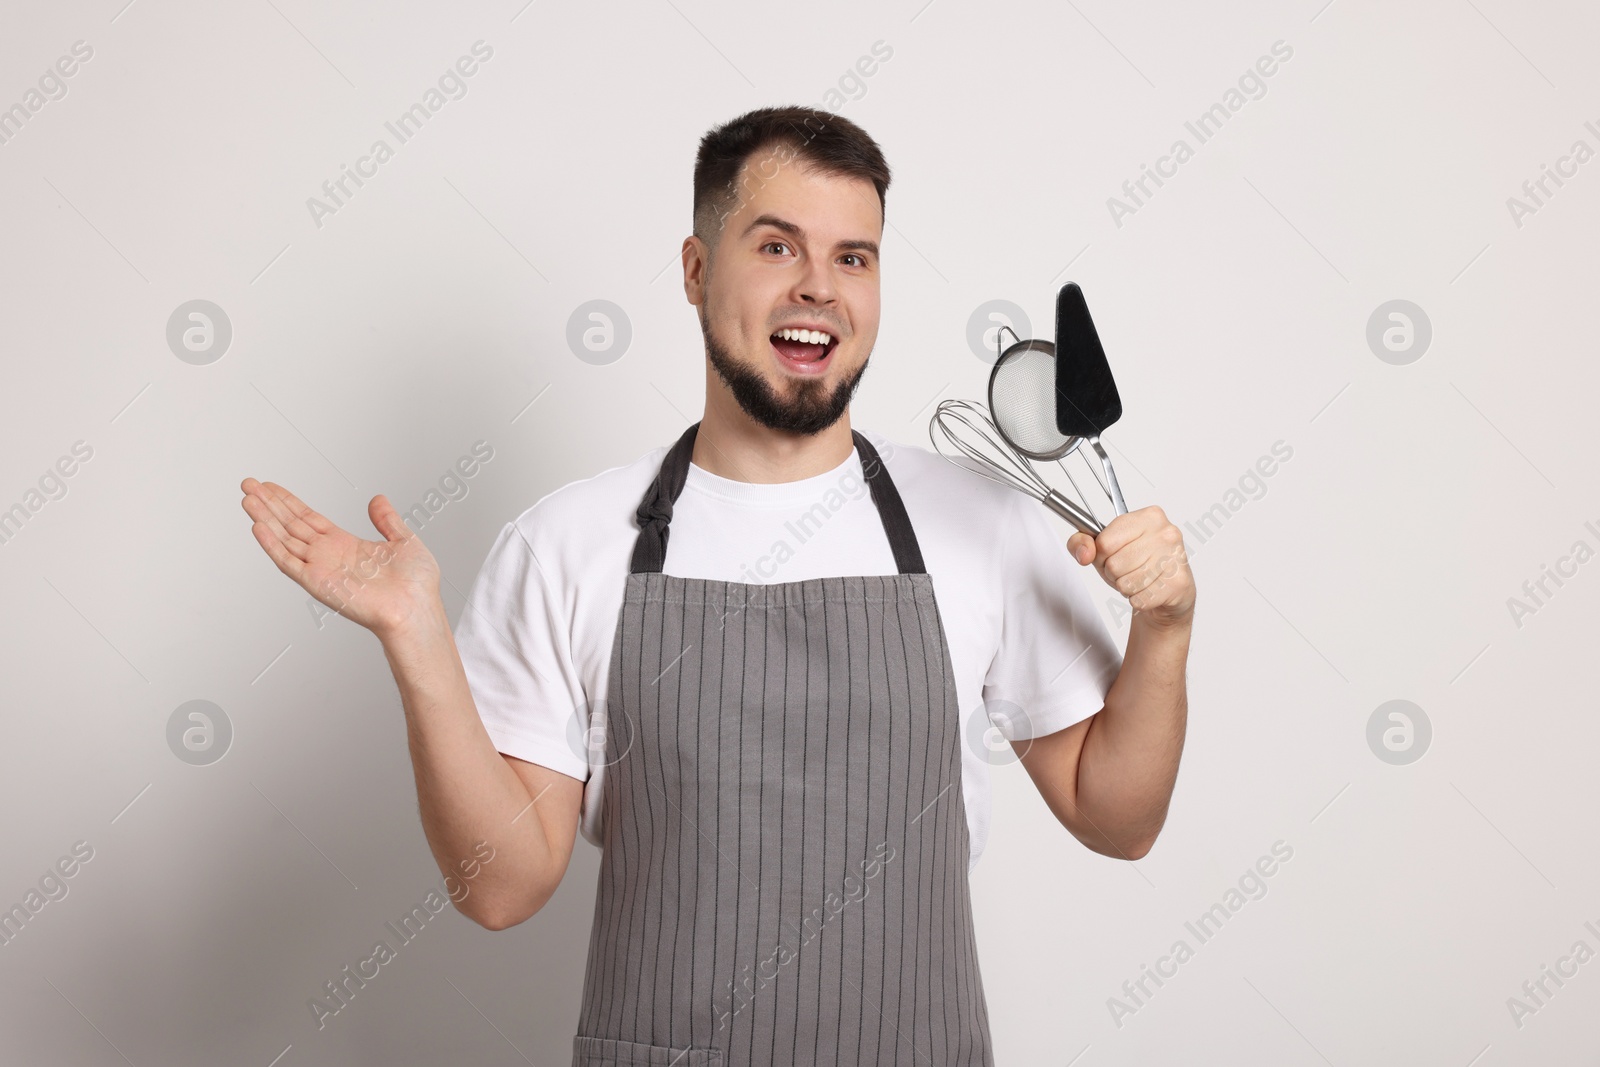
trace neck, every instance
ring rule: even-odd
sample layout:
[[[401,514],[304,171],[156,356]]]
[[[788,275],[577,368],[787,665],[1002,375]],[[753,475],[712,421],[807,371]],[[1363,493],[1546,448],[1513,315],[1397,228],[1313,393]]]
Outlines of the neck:
[[[732,480],[755,483],[782,483],[820,475],[844,463],[854,449],[848,408],[837,422],[820,432],[809,436],[771,429],[750,419],[720,380],[708,368],[707,402],[691,455],[691,462],[712,474]]]

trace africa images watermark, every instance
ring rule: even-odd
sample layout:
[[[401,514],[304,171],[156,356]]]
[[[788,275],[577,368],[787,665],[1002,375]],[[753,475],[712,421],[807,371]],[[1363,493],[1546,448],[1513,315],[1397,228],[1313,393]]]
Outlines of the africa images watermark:
[[[1249,902],[1264,898],[1268,891],[1268,880],[1295,854],[1291,845],[1280,839],[1271,844],[1270,855],[1263,855],[1238,878],[1236,887],[1228,887],[1220,902],[1214,904],[1194,921],[1184,923],[1186,930],[1195,938],[1196,946],[1206,944],[1216,936],[1227,922]],[[1173,942],[1167,954],[1156,959],[1154,966],[1142,964],[1138,977],[1124,981],[1121,988],[1122,998],[1114,995],[1107,998],[1107,1008],[1116,1027],[1121,1030],[1126,1017],[1134,1015],[1147,1006],[1156,992],[1179,973],[1179,968],[1194,957],[1197,949],[1181,936]]]
[[[1533,615],[1547,605],[1557,591],[1578,574],[1579,567],[1595,556],[1595,551],[1585,539],[1579,538],[1571,546],[1568,553],[1556,559],[1554,565],[1542,564],[1539,577],[1524,581],[1521,590],[1527,600],[1514,596],[1508,597],[1506,604],[1515,627],[1520,630],[1525,616]],[[1600,542],[1600,528],[1592,521],[1587,521],[1584,528]],[[1549,587],[1552,582],[1555,589]]]
[[[37,488],[27,488],[19,502],[0,511],[0,545],[9,544],[29,521],[50,502],[63,499],[70,489],[66,480],[78,472],[80,465],[88,462],[94,456],[94,448],[81,439],[72,444],[69,455],[62,455],[37,480]]]
[[[373,946],[371,954],[354,965],[343,966],[340,976],[322,983],[325,994],[308,998],[307,1005],[317,1022],[317,1029],[323,1029],[328,1019],[348,1007],[360,990],[382,973],[381,968],[399,957],[397,949],[390,946],[387,940],[379,939]],[[384,924],[402,948],[415,939],[431,919],[446,909],[446,902],[437,888],[430,888],[421,904],[416,904],[399,920],[400,926],[388,921]],[[473,856],[459,862],[460,879],[454,873],[445,876],[442,883],[446,896],[457,905],[470,893],[469,881],[481,872],[482,866],[495,858],[496,850],[484,840],[473,845]]]
[[[847,471],[825,490],[817,501],[784,524],[784,529],[794,537],[795,544],[791,545],[788,539],[781,537],[773,543],[768,552],[756,558],[755,562],[742,564],[738,580],[747,584],[763,584],[772,580],[782,566],[796,556],[796,547],[802,547],[818,533],[826,522],[839,512],[850,501],[859,500],[869,492],[870,488],[864,478],[858,478],[853,469]],[[879,454],[879,461],[886,464],[895,452],[892,442],[886,442],[885,447]],[[876,472],[863,468],[864,475],[870,476]]]
[[[1521,188],[1523,199],[1513,195],[1507,198],[1506,205],[1515,227],[1521,230],[1527,217],[1537,214],[1566,183],[1565,179],[1569,180],[1577,176],[1582,165],[1594,158],[1596,151],[1586,140],[1579,138],[1574,140],[1567,153],[1557,158],[1553,168],[1548,164],[1541,164],[1541,173],[1536,177],[1523,182]],[[1600,128],[1592,119],[1584,122],[1584,128],[1600,142]]]
[[[495,454],[493,445],[481,439],[471,445],[470,454],[461,456],[438,480],[437,489],[431,487],[420,502],[400,513],[403,521],[413,534],[417,534],[451,502],[465,499],[471,493],[468,481],[481,472],[482,466],[493,460]],[[319,630],[323,629],[328,614],[341,614],[348,605],[395,555],[386,541],[373,555],[361,561],[354,570],[343,568],[337,583],[329,580],[322,592],[336,602],[331,607],[316,596],[307,596],[307,609]]]
[[[70,55],[62,55],[38,77],[37,88],[31,87],[24,92],[20,101],[0,111],[0,145],[8,144],[19,134],[27,123],[49,103],[63,99],[69,94],[68,80],[77,73],[81,64],[87,63],[94,55],[94,48],[81,38],[71,45]]]
[[[422,95],[420,101],[414,103],[393,120],[384,124],[396,143],[393,147],[385,137],[374,139],[367,154],[358,157],[353,167],[341,163],[339,176],[324,181],[322,189],[325,199],[314,196],[307,198],[306,205],[316,229],[322,229],[324,217],[337,214],[368,181],[378,174],[380,166],[394,157],[398,146],[406,144],[449,101],[462,99],[468,92],[467,80],[478,72],[480,63],[485,63],[494,55],[494,49],[481,39],[471,44],[471,55],[462,55]]]
[[[1185,562],[1197,552],[1199,548],[1214,538],[1223,525],[1240,512],[1249,502],[1262,499],[1270,491],[1268,482],[1294,455],[1293,447],[1280,438],[1272,444],[1269,454],[1263,454],[1236,479],[1237,488],[1229,487],[1218,502],[1203,512],[1197,519],[1186,522],[1182,525],[1195,539],[1192,548],[1187,544],[1174,556],[1161,561],[1161,580],[1175,574],[1177,562]],[[1126,598],[1114,596],[1107,599],[1107,608],[1113,623],[1119,627],[1134,613]]]
[[[780,940],[770,953],[753,967],[747,964],[741,968],[740,977],[728,981],[726,993],[720,995],[714,1008],[719,1018],[719,1030],[725,1028],[732,1017],[750,1005],[756,993],[776,978],[781,967],[797,958],[801,948],[815,939],[827,924],[839,915],[848,904],[858,902],[868,895],[870,884],[897,855],[893,847],[884,841],[875,847],[873,855],[859,861],[860,877],[853,873],[843,878],[843,896],[831,889],[827,890],[822,904],[803,917],[795,929],[799,935],[799,942],[791,949],[787,943]]]
[[[38,889],[30,888],[19,903],[0,913],[0,946],[8,946],[49,903],[65,899],[69,891],[68,879],[74,877],[95,855],[93,847],[85,840],[79,840],[72,845],[69,855],[62,855],[38,880]]]
[[[495,454],[492,444],[481,439],[472,444],[470,454],[461,456],[438,480],[438,489],[430,488],[421,501],[402,513],[402,519],[412,531],[418,533],[451,502],[465,499],[471,490],[468,481],[481,472],[481,468],[493,460]]]
[[[329,613],[342,615],[344,611],[365,586],[380,573],[382,567],[393,561],[396,554],[392,542],[385,541],[370,555],[363,558],[357,563],[354,569],[341,566],[339,579],[329,579],[322,584],[321,593],[334,602],[331,607],[315,596],[307,596],[307,607],[318,629],[324,629],[324,621]]]
[[[1528,1016],[1535,1015],[1544,1008],[1549,1006],[1549,1002],[1569,980],[1577,976],[1580,967],[1595,957],[1596,953],[1586,940],[1581,938],[1574,942],[1567,954],[1557,958],[1553,967],[1542,963],[1536,978],[1525,981],[1521,987],[1522,996],[1507,997],[1506,1006],[1517,1029],[1522,1029]],[[1588,933],[1600,939],[1600,930],[1593,921],[1586,920],[1583,924]]]
[[[1206,143],[1222,130],[1223,125],[1249,101],[1262,99],[1269,91],[1266,80],[1276,73],[1280,63],[1286,63],[1293,55],[1293,48],[1281,39],[1272,44],[1269,55],[1263,55],[1237,79],[1237,88],[1230,86],[1222,95],[1220,102],[1214,103],[1192,121],[1185,121],[1184,126],[1195,139],[1195,147],[1182,137],[1175,140],[1167,153],[1157,158],[1154,167],[1142,163],[1140,177],[1124,181],[1121,189],[1127,200],[1112,196],[1107,199],[1107,207],[1114,225],[1120,229],[1126,216],[1136,214],[1153,196],[1154,192],[1147,183],[1153,182],[1157,190],[1178,173],[1179,167],[1194,157],[1198,146]]]
[[[768,148],[759,159],[749,159],[730,183],[725,206],[716,221],[716,229],[720,233],[727,220],[747,199],[739,190],[751,192],[758,190],[774,179],[783,166],[802,157],[803,147],[782,140]],[[822,95],[821,110],[838,113],[846,102],[860,100],[868,93],[867,81],[895,54],[892,46],[880,39],[872,43],[870,54],[863,54]],[[808,144],[827,124],[824,118],[808,115],[802,122],[808,132],[802,137]]]

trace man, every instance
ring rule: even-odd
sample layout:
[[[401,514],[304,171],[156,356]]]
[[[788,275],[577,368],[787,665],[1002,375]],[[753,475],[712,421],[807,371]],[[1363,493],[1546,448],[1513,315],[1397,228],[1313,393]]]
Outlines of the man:
[[[382,495],[368,505],[383,542],[357,541],[273,483],[243,482],[255,537],[283,572],[380,638],[402,694],[424,828],[438,865],[448,874],[482,840],[496,849],[458,908],[499,931],[534,916],[559,886],[580,829],[604,851],[573,1064],[992,1064],[966,877],[986,838],[991,729],[1009,741],[1057,819],[1092,850],[1131,860],[1147,854],[1163,824],[1186,729],[1184,676],[1195,592],[1178,531],[1155,506],[1116,517],[1097,538],[1075,532],[1066,548],[1129,599],[1133,614],[1125,657],[1119,655],[1042,508],[1028,498],[928,452],[851,429],[848,406],[877,338],[887,166],[876,144],[854,122],[809,108],[756,110],[706,134],[696,163],[694,232],[682,247],[685,295],[699,310],[707,357],[705,414],[671,445],[549,493],[500,532],[452,636],[433,559]]]

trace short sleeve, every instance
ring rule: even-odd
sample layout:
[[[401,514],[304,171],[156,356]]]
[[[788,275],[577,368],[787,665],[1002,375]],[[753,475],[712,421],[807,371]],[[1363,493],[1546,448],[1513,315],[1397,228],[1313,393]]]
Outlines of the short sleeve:
[[[570,649],[569,627],[557,591],[551,588],[533,550],[515,523],[508,523],[494,542],[478,574],[454,632],[470,692],[488,734],[499,752],[584,780],[590,777],[576,716],[586,701]]]
[[[1073,561],[1064,544],[1070,532],[1056,526],[1044,507],[1021,493],[1015,495],[1014,509],[1004,530],[1001,569],[1003,608],[999,645],[985,680],[983,698],[998,731],[1009,741],[1055,733],[1091,716],[1103,707],[1104,699],[1122,664],[1122,653],[1093,602],[1091,589],[1106,587],[1096,572]]]

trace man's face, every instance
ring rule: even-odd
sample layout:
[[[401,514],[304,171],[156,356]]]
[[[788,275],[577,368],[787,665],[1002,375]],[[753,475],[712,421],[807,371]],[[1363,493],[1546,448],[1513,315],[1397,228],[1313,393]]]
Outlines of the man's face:
[[[882,235],[882,215],[876,188],[870,180],[831,175],[815,170],[782,145],[759,149],[744,165],[737,208],[723,220],[709,270],[686,257],[686,289],[691,303],[698,305],[708,356],[719,377],[749,418],[771,429],[809,435],[830,427],[842,416],[866,367],[876,336],[880,317],[879,243]],[[833,339],[821,347],[774,336],[786,326],[822,331]],[[685,243],[698,249],[703,263],[704,245],[692,237]]]

